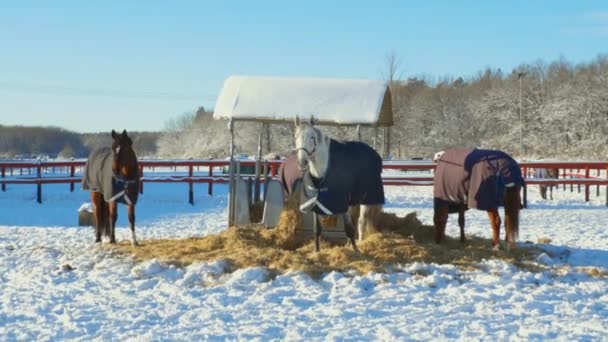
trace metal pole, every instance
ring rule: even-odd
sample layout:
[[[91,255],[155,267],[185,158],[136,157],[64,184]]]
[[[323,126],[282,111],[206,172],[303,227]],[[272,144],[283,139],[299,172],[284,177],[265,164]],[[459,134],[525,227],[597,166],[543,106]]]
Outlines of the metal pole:
[[[228,212],[229,216],[228,219],[228,223],[229,227],[233,225],[234,221],[234,210],[235,210],[234,206],[235,184],[235,165],[234,155],[235,151],[234,140],[234,123],[231,118],[228,125],[231,137],[230,142],[230,149],[229,184],[229,208]]]
[[[520,154],[520,160],[524,159],[523,158],[523,136],[522,115],[522,78],[524,77],[525,73],[521,72],[518,74],[519,84],[519,122]]]
[[[259,133],[258,143],[257,158],[255,168],[255,181],[254,185],[253,204],[260,200],[260,175],[261,171],[262,149],[262,137],[266,127],[267,123],[262,123],[261,129]]]

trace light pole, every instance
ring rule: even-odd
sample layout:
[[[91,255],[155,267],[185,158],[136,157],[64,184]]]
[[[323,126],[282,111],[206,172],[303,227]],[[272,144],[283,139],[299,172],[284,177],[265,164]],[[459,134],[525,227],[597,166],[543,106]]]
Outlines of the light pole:
[[[520,149],[520,160],[524,159],[523,158],[523,139],[522,112],[522,81],[523,77],[527,74],[524,72],[520,72],[518,73],[519,85],[519,127]]]

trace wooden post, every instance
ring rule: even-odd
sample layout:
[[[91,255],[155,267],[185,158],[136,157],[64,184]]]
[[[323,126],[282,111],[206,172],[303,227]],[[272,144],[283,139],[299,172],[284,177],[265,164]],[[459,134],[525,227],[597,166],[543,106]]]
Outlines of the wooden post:
[[[1,178],[5,179],[5,173],[6,171],[4,166],[2,166],[1,171]],[[4,183],[2,183],[1,188],[4,193],[6,190],[6,184]]]
[[[600,186],[598,183],[596,186],[596,197],[599,197],[600,195]],[[599,180],[600,176],[601,178],[600,173],[600,169],[598,169],[600,168],[596,169],[596,176]]]
[[[41,167],[39,164],[37,167],[37,175],[38,179],[37,186],[37,201],[38,203],[42,203],[42,194],[41,171]]]
[[[585,201],[588,202],[589,202],[590,198],[590,187],[587,183],[585,186]],[[585,169],[585,178],[588,179],[589,179],[590,173],[589,166],[586,166]]]
[[[570,179],[574,178],[573,177],[572,174],[573,173],[573,169],[570,169]],[[573,192],[573,184],[570,184],[570,191]]]
[[[193,184],[192,180],[189,180],[189,202],[192,206],[194,203],[193,188]],[[189,176],[190,178],[193,177],[193,166],[191,165],[189,165]]]
[[[211,164],[209,164],[208,170],[209,168],[208,174],[211,179],[210,180],[208,183],[208,195],[212,195],[213,193],[213,165]]]
[[[524,182],[523,189],[523,207],[526,208],[527,208],[527,186]]]
[[[74,177],[75,171],[75,167],[76,166],[72,165],[70,167],[70,177]],[[70,182],[70,192],[73,192],[74,190],[74,183],[72,182]]]
[[[278,173],[276,166],[277,165],[272,164],[271,167],[271,173],[272,177],[276,177],[277,175],[277,171]]]
[[[144,175],[143,167],[141,164],[139,167],[139,175],[140,179],[139,186],[139,193],[142,194],[144,193],[144,183],[142,179],[143,179]]]

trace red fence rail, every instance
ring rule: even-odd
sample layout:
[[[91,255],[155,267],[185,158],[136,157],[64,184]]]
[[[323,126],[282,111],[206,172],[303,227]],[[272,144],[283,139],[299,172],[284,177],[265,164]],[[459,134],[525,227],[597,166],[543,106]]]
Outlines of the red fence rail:
[[[208,194],[213,194],[213,184],[228,183],[228,175],[219,173],[217,168],[228,167],[229,160],[140,160],[139,164],[142,181],[140,190],[143,194],[144,183],[189,183],[189,202],[193,204],[193,183],[208,183]],[[599,196],[599,186],[608,186],[608,162],[521,162],[520,166],[525,177],[527,186],[540,184],[547,185],[563,185],[564,191],[569,184],[572,192],[575,184],[579,191],[582,185],[585,189],[585,200],[589,202],[590,186],[596,186],[596,195]],[[46,161],[0,162],[0,183],[2,191],[6,191],[7,184],[37,184],[37,202],[42,203],[42,184],[69,184],[70,191],[74,191],[74,183],[81,183],[81,176],[76,174],[81,173],[86,161],[81,159],[72,161]],[[430,175],[405,173],[401,176],[389,176],[383,177],[383,183],[388,186],[431,186],[433,182],[432,172],[436,165],[429,161],[410,161],[392,160],[383,162],[383,168],[407,171],[428,171]],[[560,170],[560,178],[556,179],[534,178],[527,177],[530,171],[536,168],[556,168]],[[264,173],[276,177],[281,161],[263,161]],[[240,160],[241,167],[255,166],[255,160]],[[158,168],[173,168],[174,172],[165,171],[166,175],[155,174]],[[524,186],[524,206],[527,201],[527,188]],[[606,205],[608,205],[608,187],[606,193]],[[178,174],[177,168],[184,170]],[[208,170],[204,176],[200,174]],[[204,167],[204,171],[199,170]]]

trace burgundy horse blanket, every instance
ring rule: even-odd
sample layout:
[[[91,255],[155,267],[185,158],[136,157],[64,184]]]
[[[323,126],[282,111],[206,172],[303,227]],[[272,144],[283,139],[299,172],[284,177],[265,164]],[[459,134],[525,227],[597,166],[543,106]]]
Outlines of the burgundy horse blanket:
[[[284,161],[281,163],[278,174],[279,181],[282,185],[284,193],[286,198],[293,193],[295,188],[296,182],[301,181],[303,176],[303,172],[299,170],[297,163],[297,153],[294,152],[286,157]]]
[[[504,152],[496,150],[491,150],[460,148],[447,149],[437,163],[434,178],[434,207],[448,205],[451,213],[456,211],[456,205],[464,204],[469,208],[484,210],[494,209],[504,205],[504,187],[523,186],[524,182],[519,165],[511,156]]]
[[[125,205],[126,202],[123,190],[128,189],[128,197],[134,206],[137,203],[139,186],[139,177],[134,181],[126,181],[114,175],[112,168],[112,150],[108,147],[104,147],[92,151],[88,158],[82,180],[82,189],[102,193],[105,201],[110,202],[114,200]]]
[[[359,142],[340,142],[332,139],[330,143],[328,166],[324,177],[316,179],[307,173],[304,176],[304,193],[311,197],[311,188],[315,188],[312,195],[315,200],[306,202],[315,204],[309,208],[320,215],[332,215],[346,213],[349,206],[362,204],[367,205],[379,205],[385,203],[381,174],[382,170],[382,160],[378,153],[367,144]],[[303,208],[303,204],[300,210],[308,210]]]

